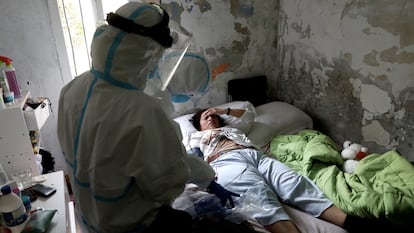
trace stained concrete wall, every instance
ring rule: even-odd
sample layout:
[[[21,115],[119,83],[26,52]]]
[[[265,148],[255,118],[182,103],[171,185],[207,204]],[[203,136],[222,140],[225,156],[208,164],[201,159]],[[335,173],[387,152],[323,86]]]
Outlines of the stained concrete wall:
[[[208,92],[203,103],[207,105],[222,103],[226,101],[227,81],[234,78],[265,74],[269,77],[275,77],[277,67],[275,65],[277,33],[277,19],[278,5],[277,1],[234,0],[229,1],[211,0],[190,1],[186,0],[177,1],[160,1],[170,14],[172,19],[180,24],[193,34],[193,43],[190,50],[201,54],[207,58],[209,64],[211,75]],[[60,90],[73,76],[70,72],[63,36],[60,26],[57,4],[55,0],[24,0],[18,1],[0,0],[0,54],[14,58],[14,62],[22,89],[30,90],[33,96],[44,96],[49,97],[52,103],[52,113],[41,132],[43,140],[41,145],[46,149],[51,151],[56,160],[56,169],[64,169],[65,163],[56,135],[56,129],[58,102],[58,97]]]
[[[210,0],[205,0],[191,1],[186,0],[170,1],[161,1],[163,7],[169,12],[172,20],[177,22],[188,31],[192,33],[192,43],[191,50],[201,54],[207,59],[212,76],[209,86],[208,92],[203,96],[204,100],[199,103],[211,106],[211,105],[223,103],[227,100],[227,81],[236,78],[242,78],[257,75],[266,75],[270,77],[276,78],[276,67],[275,63],[277,43],[277,24],[278,1],[230,0],[232,1]]]
[[[57,138],[56,132],[58,101],[59,94],[61,87],[71,79],[70,69],[63,37],[56,0],[38,0],[34,1],[28,0],[11,1],[7,0],[0,0],[0,55],[8,56],[12,58],[16,71],[18,81],[22,90],[30,90],[32,97],[47,97],[50,99],[52,112],[41,130],[41,146],[52,153],[56,160],[55,169],[64,169],[65,164]]]
[[[413,15],[408,14],[414,10],[412,1],[325,1],[311,0],[307,1],[291,0],[278,1],[230,0],[226,1],[214,0],[181,0],[177,1],[161,1],[174,20],[193,33],[193,44],[191,49],[206,56],[213,76],[207,102],[211,104],[222,103],[226,98],[226,84],[229,79],[265,74],[269,79],[271,97],[292,103],[306,111],[314,118],[316,126],[332,136],[339,143],[346,139],[363,142],[373,151],[397,148],[406,156],[414,160],[412,147],[414,106],[413,89]],[[0,54],[13,57],[22,88],[30,90],[33,96],[46,96],[51,99],[53,112],[42,130],[43,146],[57,158],[57,169],[64,168],[64,161],[56,136],[56,123],[59,91],[71,78],[55,0],[18,1],[0,0]]]
[[[414,161],[413,139],[414,135],[414,13],[414,1],[371,0],[359,1],[282,0],[281,4],[278,49],[279,78],[277,82],[277,90],[273,97],[287,101],[301,108],[311,115],[315,121],[316,127],[334,138],[340,144],[347,139],[367,145],[371,152],[380,152],[391,149],[396,149],[412,161]]]

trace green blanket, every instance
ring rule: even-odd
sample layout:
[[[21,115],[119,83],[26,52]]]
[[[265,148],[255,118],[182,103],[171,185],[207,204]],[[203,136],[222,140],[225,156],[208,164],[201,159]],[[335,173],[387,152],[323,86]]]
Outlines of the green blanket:
[[[345,212],[362,217],[376,218],[385,217],[394,222],[399,223],[406,223],[414,220],[414,168],[411,163],[397,152],[393,150],[387,152],[383,154],[370,154],[358,163],[354,173],[350,174],[342,171],[343,161],[340,154],[338,146],[327,136],[315,130],[304,130],[295,135],[283,135],[275,137],[271,142],[271,151],[274,157],[287,165],[301,174],[308,177],[315,182],[318,186],[334,204]]]

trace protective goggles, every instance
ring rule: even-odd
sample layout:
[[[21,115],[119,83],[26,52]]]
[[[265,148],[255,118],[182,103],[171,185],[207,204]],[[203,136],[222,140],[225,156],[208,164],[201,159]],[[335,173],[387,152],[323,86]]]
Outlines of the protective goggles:
[[[167,12],[157,4],[151,3],[155,7],[156,7],[162,16],[162,20],[157,24],[151,27],[147,27],[137,24],[132,20],[126,18],[112,12],[107,14],[107,19],[108,24],[118,28],[128,33],[132,33],[151,38],[157,42],[162,46],[166,48],[171,47],[173,43],[173,39],[170,34],[169,23],[169,16]]]

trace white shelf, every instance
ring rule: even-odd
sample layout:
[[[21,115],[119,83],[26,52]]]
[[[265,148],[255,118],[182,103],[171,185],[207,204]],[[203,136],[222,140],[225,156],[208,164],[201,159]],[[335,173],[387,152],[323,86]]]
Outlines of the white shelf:
[[[41,106],[45,106],[42,108],[40,107],[26,111],[24,109],[25,104],[30,95],[30,91],[23,91],[21,97],[15,100],[15,102],[11,105],[7,105],[5,109],[0,110],[0,162],[10,179],[12,178],[12,174],[30,169],[34,177],[35,176],[40,175],[41,172],[36,164],[34,152],[30,137],[30,130],[38,130],[42,127],[49,115],[49,111],[50,111],[48,102]]]

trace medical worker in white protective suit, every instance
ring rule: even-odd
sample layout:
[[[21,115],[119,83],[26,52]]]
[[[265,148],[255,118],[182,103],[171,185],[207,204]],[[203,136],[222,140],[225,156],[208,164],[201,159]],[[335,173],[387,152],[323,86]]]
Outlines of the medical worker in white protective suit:
[[[108,25],[100,26],[95,32],[91,48],[92,68],[74,79],[61,90],[58,117],[58,138],[65,157],[74,194],[76,210],[84,232],[160,232],[164,230],[171,232],[190,232],[191,223],[186,224],[190,217],[184,212],[173,210],[170,205],[174,198],[181,194],[187,182],[193,182],[202,187],[207,187],[224,201],[231,199],[232,194],[214,182],[214,173],[208,165],[195,156],[190,157],[186,155],[182,145],[178,127],[161,106],[158,99],[145,94],[144,89],[149,70],[154,61],[158,60],[164,50],[172,45],[173,39],[170,35],[168,14],[159,5],[137,2],[131,2],[122,6],[114,13],[108,14]]]

